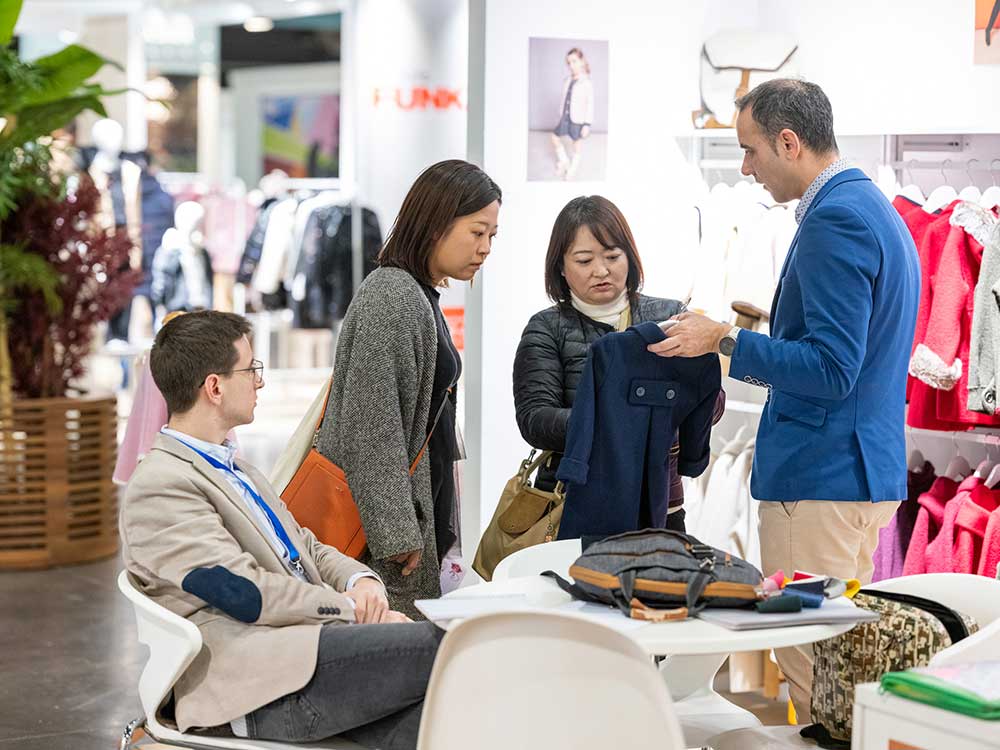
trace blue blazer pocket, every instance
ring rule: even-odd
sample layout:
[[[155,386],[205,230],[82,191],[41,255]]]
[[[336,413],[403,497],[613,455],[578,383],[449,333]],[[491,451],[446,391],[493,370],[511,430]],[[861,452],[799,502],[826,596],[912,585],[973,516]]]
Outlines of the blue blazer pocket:
[[[778,416],[776,421],[796,421],[815,428],[822,427],[825,423],[827,415],[827,410],[820,406],[788,394],[775,392],[772,398],[772,407]]]
[[[679,384],[673,381],[638,379],[632,379],[629,384],[628,402],[632,405],[643,406],[673,407],[679,395]]]

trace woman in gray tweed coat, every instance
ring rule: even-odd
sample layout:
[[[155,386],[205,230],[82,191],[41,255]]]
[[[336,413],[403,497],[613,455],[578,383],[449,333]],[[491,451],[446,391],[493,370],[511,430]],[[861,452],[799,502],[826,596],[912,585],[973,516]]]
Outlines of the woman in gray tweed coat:
[[[455,390],[462,364],[439,306],[437,289],[451,279],[470,282],[488,256],[497,226],[502,191],[479,167],[456,159],[429,166],[417,179],[407,195],[379,257],[379,267],[364,280],[347,311],[339,336],[330,398],[317,443],[319,451],[343,469],[360,514],[368,545],[362,561],[376,571],[385,582],[391,608],[419,618],[414,599],[440,597],[440,563],[457,538],[457,511],[452,462],[459,456],[455,436]],[[426,440],[427,448],[411,473]]]

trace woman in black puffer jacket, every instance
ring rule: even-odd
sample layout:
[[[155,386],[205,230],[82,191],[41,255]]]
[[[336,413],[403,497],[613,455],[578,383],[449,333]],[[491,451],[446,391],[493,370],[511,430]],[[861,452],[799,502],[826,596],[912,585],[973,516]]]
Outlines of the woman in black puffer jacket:
[[[544,490],[554,489],[556,470],[565,447],[569,417],[589,347],[601,336],[640,322],[667,320],[681,311],[681,302],[640,295],[644,274],[630,228],[618,207],[600,195],[573,199],[562,210],[554,223],[545,264],[546,292],[556,304],[533,315],[522,334],[514,363],[513,382],[517,422],[522,436],[532,447],[556,452],[549,464],[540,468],[535,485]],[[670,459],[671,486],[668,515],[659,526],[684,531],[683,490],[677,470],[676,436]],[[721,391],[715,414],[716,423],[724,410],[725,395]]]

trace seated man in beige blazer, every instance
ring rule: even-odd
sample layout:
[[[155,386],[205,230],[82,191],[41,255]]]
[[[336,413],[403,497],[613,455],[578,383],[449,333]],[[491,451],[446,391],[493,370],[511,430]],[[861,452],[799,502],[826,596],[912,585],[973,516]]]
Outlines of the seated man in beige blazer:
[[[310,531],[300,528],[260,471],[234,458],[235,449],[224,440],[231,428],[253,421],[257,390],[263,387],[263,366],[253,358],[247,320],[234,314],[207,311],[178,316],[159,330],[150,357],[151,373],[167,404],[170,420],[129,482],[119,517],[125,564],[133,583],[154,601],[198,625],[203,638],[202,650],[174,687],[174,713],[179,729],[271,740],[302,742],[340,735],[371,748],[415,748],[424,693],[442,632],[429,623],[414,623],[389,608],[381,580],[365,566],[316,540]]]

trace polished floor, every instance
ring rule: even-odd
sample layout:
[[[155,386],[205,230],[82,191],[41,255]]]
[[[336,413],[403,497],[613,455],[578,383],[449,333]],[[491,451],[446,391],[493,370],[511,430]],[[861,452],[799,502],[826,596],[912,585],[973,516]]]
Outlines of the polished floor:
[[[117,557],[97,563],[35,572],[0,572],[0,750],[116,750],[125,723],[142,713],[135,688],[147,651],[137,643],[133,611],[115,587],[115,577],[122,565]]]
[[[116,750],[125,723],[141,714],[136,689],[138,677],[148,654],[137,642],[133,612],[114,584],[122,562],[116,557],[101,562],[37,572],[0,572],[0,750]],[[758,715],[765,724],[784,723],[784,704],[750,693],[725,696]],[[719,677],[719,689],[728,683],[724,674]]]

